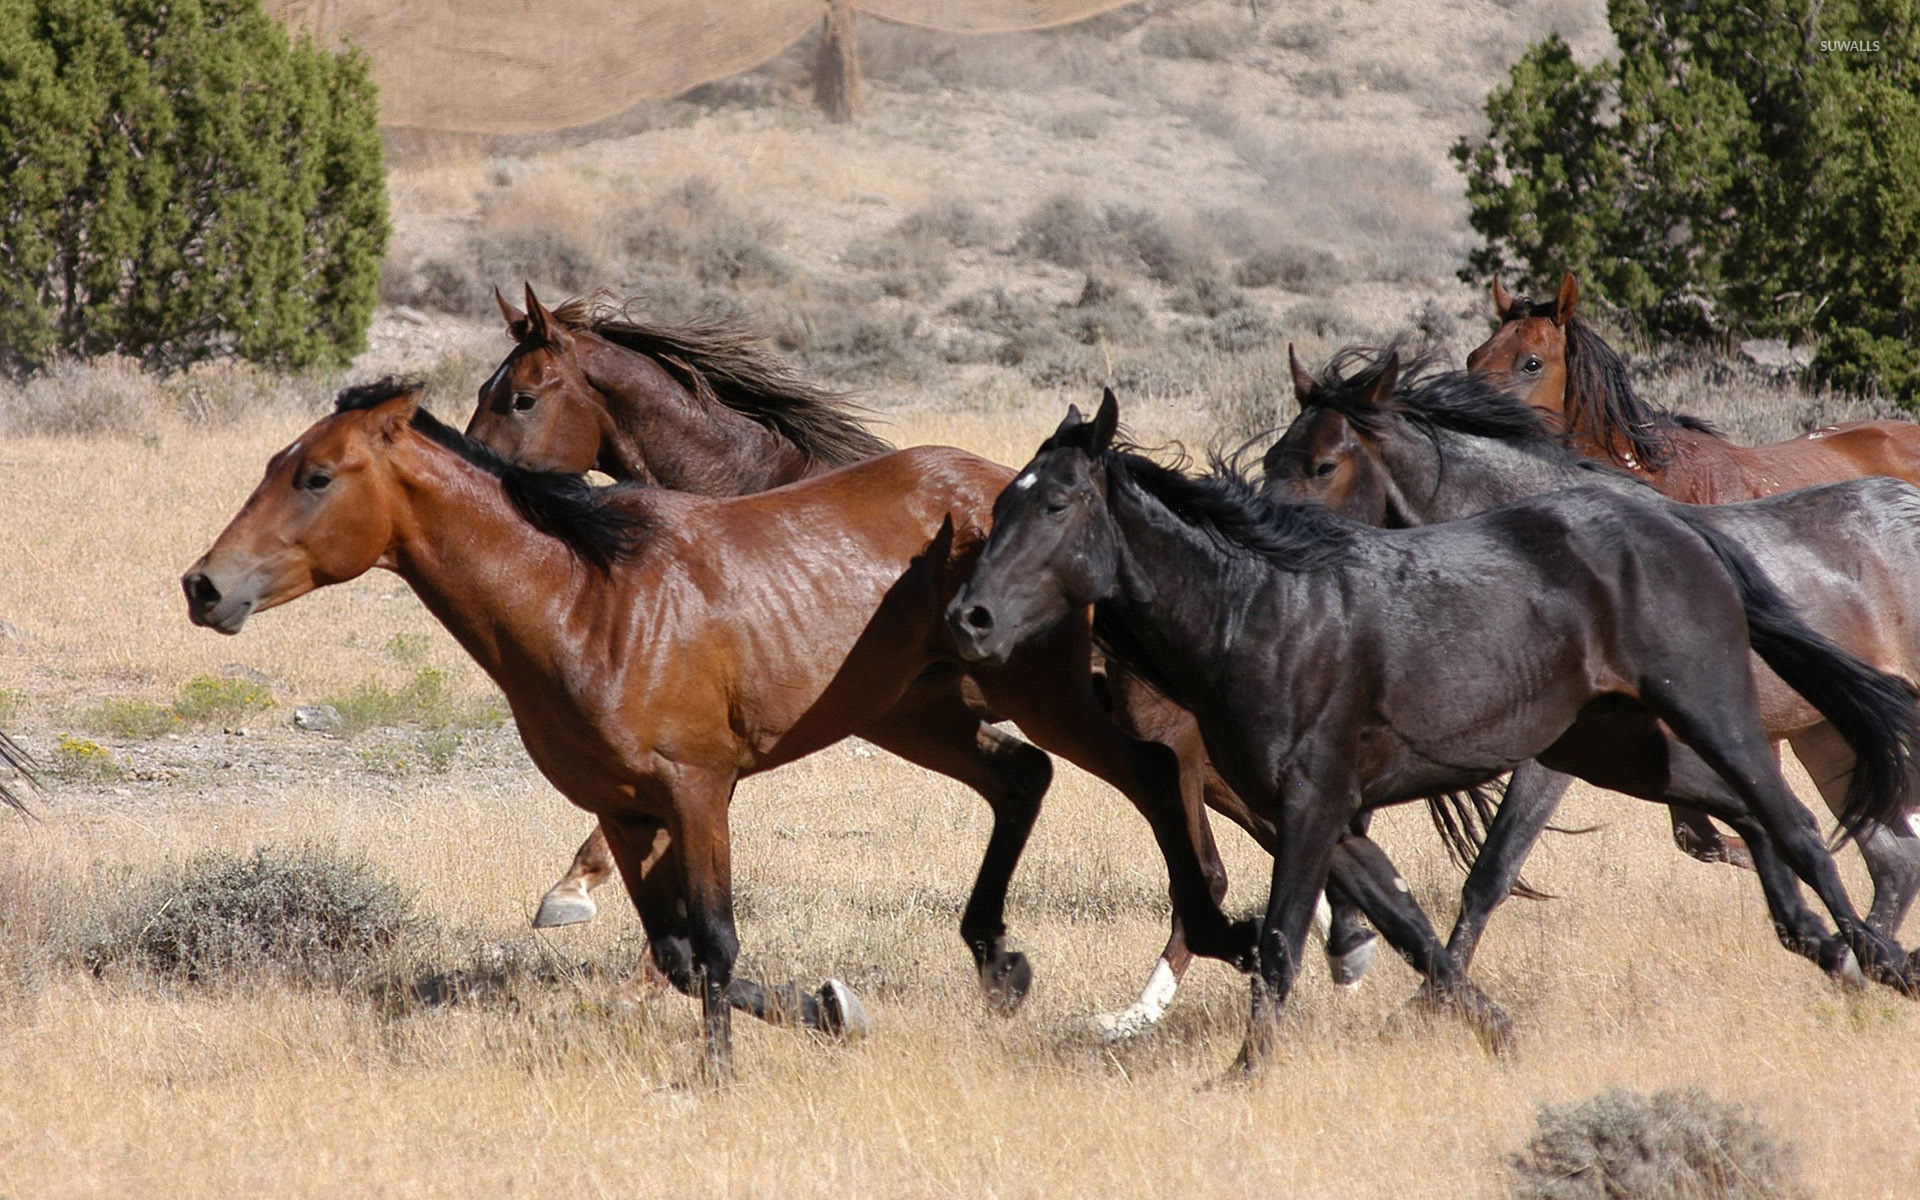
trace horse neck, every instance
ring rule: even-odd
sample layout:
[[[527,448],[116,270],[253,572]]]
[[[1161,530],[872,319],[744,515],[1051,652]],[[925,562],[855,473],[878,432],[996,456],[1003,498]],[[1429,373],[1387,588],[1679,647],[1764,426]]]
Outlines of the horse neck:
[[[1574,486],[1596,485],[1624,491],[1644,491],[1640,486],[1611,473],[1584,470],[1571,456],[1544,456],[1502,439],[1437,428],[1432,435],[1402,425],[1395,436],[1382,441],[1384,462],[1413,524],[1433,524],[1467,517],[1497,505]]]
[[[1150,661],[1147,665],[1176,691],[1173,698],[1191,707],[1196,699],[1214,694],[1234,631],[1243,625],[1240,616],[1272,578],[1283,574],[1256,562],[1227,556],[1200,530],[1187,523],[1136,484],[1126,482],[1110,489],[1108,509],[1118,531],[1119,583],[1117,595],[1102,604],[1121,620]]]
[[[655,359],[595,337],[581,339],[593,350],[583,357],[590,381],[607,401],[614,431],[603,445],[600,468],[619,479],[649,479],[668,489],[715,496],[742,495],[769,489],[818,473],[815,464],[798,446],[777,432],[711,398],[687,389]]]
[[[527,525],[493,476],[417,436],[398,440],[391,457],[404,482],[389,564],[447,630],[510,697],[537,664],[568,664],[578,656],[562,644],[564,619],[602,578],[579,563],[564,543]]]

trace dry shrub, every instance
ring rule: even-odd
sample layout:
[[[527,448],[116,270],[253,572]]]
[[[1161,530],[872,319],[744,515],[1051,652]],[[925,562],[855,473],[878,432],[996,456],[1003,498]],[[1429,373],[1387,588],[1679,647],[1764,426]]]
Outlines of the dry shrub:
[[[1070,268],[1115,267],[1136,270],[1159,282],[1176,285],[1217,272],[1217,248],[1198,226],[1189,223],[1171,224],[1149,209],[1115,205],[1099,212],[1075,195],[1061,192],[1041,201],[1022,221],[1014,249],[1018,253]]]
[[[1522,1152],[1512,1158],[1512,1196],[1519,1200],[1781,1200],[1807,1195],[1796,1174],[1792,1151],[1742,1107],[1717,1101],[1697,1089],[1660,1091],[1652,1096],[1615,1088],[1582,1102],[1539,1108],[1535,1132]]]
[[[954,248],[988,248],[1000,242],[1001,231],[998,225],[972,202],[956,196],[947,195],[938,197],[902,220],[897,232],[904,237],[929,237],[941,239]]]
[[[238,360],[208,360],[168,376],[144,371],[134,359],[110,356],[92,360],[61,360],[22,381],[0,381],[0,429],[11,435],[43,435],[78,438],[147,435],[163,423],[177,421],[200,427],[224,426],[279,410],[318,412],[332,393],[333,380],[317,376],[282,376]]]
[[[245,857],[218,850],[191,858],[180,871],[134,887],[132,897],[82,953],[84,963],[97,972],[122,965],[197,982],[234,981],[267,969],[304,982],[338,982],[362,977],[398,944],[429,929],[428,921],[390,877],[367,860],[315,845],[289,848],[262,847]]]
[[[1214,62],[1227,60],[1246,36],[1245,28],[1238,22],[1220,21],[1216,22],[1185,22],[1156,24],[1143,31],[1139,45],[1142,53],[1170,59],[1190,59]]]

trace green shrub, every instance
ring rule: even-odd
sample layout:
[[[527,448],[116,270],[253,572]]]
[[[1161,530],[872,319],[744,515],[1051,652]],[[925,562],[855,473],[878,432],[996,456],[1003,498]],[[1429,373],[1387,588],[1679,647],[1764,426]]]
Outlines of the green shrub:
[[[1785,1200],[1806,1195],[1795,1174],[1791,1151],[1742,1108],[1718,1102],[1697,1089],[1663,1091],[1650,1097],[1617,1088],[1582,1102],[1539,1108],[1535,1133],[1522,1152],[1510,1159],[1514,1200],[1709,1200]]]
[[[293,40],[251,0],[5,0],[0,9],[0,370],[20,376],[60,356],[126,355],[165,369],[228,353],[286,368],[341,364],[363,347],[389,229],[375,97],[364,60]]]
[[[423,668],[397,690],[377,681],[365,681],[346,694],[328,698],[323,703],[334,707],[341,717],[341,733],[352,734],[372,728],[411,724],[433,729],[481,728],[499,726],[505,715],[492,704],[463,705],[448,687],[443,673],[436,669]]]
[[[188,681],[171,703],[162,705],[138,700],[107,698],[83,714],[82,721],[91,730],[122,738],[152,738],[186,724],[209,723],[233,719],[270,708],[274,703],[270,690],[262,684],[244,679],[227,679],[203,676]]]
[[[304,846],[287,849],[262,847],[246,857],[216,851],[193,858],[178,872],[148,882],[109,922],[83,953],[83,961],[96,972],[121,964],[197,981],[233,978],[270,966],[306,980],[333,980],[361,974],[401,938],[424,931],[427,923],[396,883],[366,860],[319,847]]]
[[[1625,324],[1655,333],[1716,339],[1745,332],[1821,339],[1814,369],[1837,386],[1885,391],[1910,405],[1920,402],[1920,342],[1914,337],[1920,266],[1920,30],[1909,5],[1891,0],[1611,0],[1609,17],[1621,54],[1585,68],[1557,35],[1531,48],[1487,99],[1488,136],[1460,141],[1453,153],[1467,177],[1472,226],[1486,239],[1462,274],[1477,283],[1500,271],[1520,286],[1548,294],[1565,268],[1579,275],[1583,296]]]

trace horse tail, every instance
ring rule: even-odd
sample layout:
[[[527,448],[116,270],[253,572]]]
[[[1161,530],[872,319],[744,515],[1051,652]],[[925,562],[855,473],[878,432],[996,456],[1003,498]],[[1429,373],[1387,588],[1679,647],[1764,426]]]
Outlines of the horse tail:
[[[1463,872],[1470,871],[1484,843],[1485,833],[1495,814],[1497,807],[1487,784],[1474,784],[1465,789],[1426,798],[1429,815],[1452,862]],[[1552,895],[1535,890],[1522,878],[1516,878],[1510,894],[1521,898],[1539,900],[1553,899]]]
[[[1920,713],[1913,688],[1904,679],[1876,670],[1803,623],[1793,606],[1745,548],[1709,523],[1709,515],[1691,506],[1674,505],[1675,514],[1706,541],[1734,581],[1746,613],[1751,647],[1769,667],[1825,717],[1853,749],[1856,759],[1840,821],[1839,842],[1859,838],[1869,823],[1892,824],[1902,820],[1909,809],[1916,762],[1920,760]]]
[[[30,787],[37,788],[39,783],[31,756],[5,733],[0,731],[0,762],[23,779]],[[27,816],[34,815],[26,806],[24,799],[9,786],[12,780],[0,781],[0,802]]]

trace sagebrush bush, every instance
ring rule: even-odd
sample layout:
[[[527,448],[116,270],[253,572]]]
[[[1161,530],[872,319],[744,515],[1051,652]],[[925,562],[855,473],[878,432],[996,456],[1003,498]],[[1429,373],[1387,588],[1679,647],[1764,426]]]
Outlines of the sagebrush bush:
[[[214,851],[192,858],[178,872],[164,875],[137,889],[83,953],[83,962],[97,972],[124,965],[193,981],[235,980],[268,968],[304,981],[331,982],[359,977],[404,939],[430,927],[398,884],[366,860],[314,845],[289,848],[263,847],[246,856]]]
[[[185,0],[161,5],[135,0],[16,0],[0,6],[0,282],[0,372],[21,376],[62,356],[127,355],[168,370],[227,353],[283,367],[341,365],[364,346],[389,230],[375,95],[364,58],[291,37],[252,0]]]
[[[1167,58],[1224,62],[1245,39],[1247,32],[1238,22],[1178,22],[1152,25],[1141,35],[1140,48],[1143,53]]]
[[[1651,1096],[1616,1088],[1584,1101],[1559,1106],[1545,1105],[1538,1110],[1535,1132],[1522,1151],[1511,1159],[1512,1196],[1517,1200],[1790,1200],[1808,1194],[1797,1178],[1792,1151],[1744,1108],[1715,1100],[1698,1089],[1662,1091]]]

